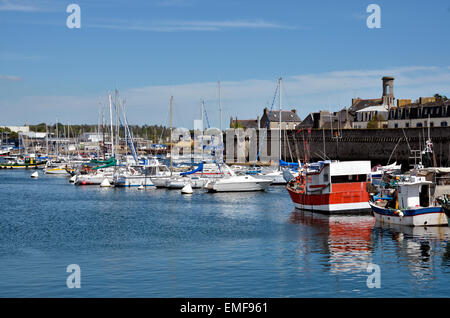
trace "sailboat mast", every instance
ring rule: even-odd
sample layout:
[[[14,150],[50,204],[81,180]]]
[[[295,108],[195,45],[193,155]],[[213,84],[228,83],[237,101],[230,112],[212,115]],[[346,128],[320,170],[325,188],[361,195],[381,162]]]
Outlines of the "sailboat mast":
[[[105,149],[105,136],[104,134],[105,126],[104,109],[102,109],[102,140],[103,156],[103,160],[106,160]]]
[[[282,79],[280,76],[279,81],[279,161],[280,159],[279,164],[281,163],[281,155],[282,157],[281,148],[281,139],[282,119],[281,121],[282,113],[282,96],[281,92],[282,86]]]
[[[119,116],[118,97],[118,91],[116,88],[115,93],[115,99],[114,101],[116,117],[115,119],[116,125],[116,134],[115,138],[116,138],[115,144],[116,150],[115,148],[115,153],[119,160],[119,151],[120,137]]]
[[[204,159],[203,143],[204,141],[204,127],[203,123],[204,119],[204,101],[202,98],[201,103],[201,116],[202,128],[201,126],[202,140],[201,138],[202,142],[201,144],[202,148],[202,163]]]
[[[45,124],[46,130],[46,154],[47,158],[49,154],[48,141],[48,131],[47,124]]]
[[[114,141],[113,124],[112,107],[112,98],[111,94],[109,94],[109,98],[110,114],[110,118],[111,136],[111,152],[110,156],[113,157],[115,157],[114,152]]]
[[[220,121],[220,130],[222,134],[222,113],[221,96],[221,83],[222,82],[218,81],[218,85],[219,99],[219,105]]]
[[[219,80],[218,84],[219,94],[219,104],[220,122],[220,143],[221,143],[219,148],[220,150],[220,161],[222,164],[223,158],[223,136],[222,117],[222,112],[221,93],[221,83]]]
[[[170,156],[170,170],[172,176],[173,164],[173,157],[172,159],[173,153],[172,135],[173,125],[173,96],[171,96],[170,101],[170,147],[171,151]]]
[[[56,154],[58,157],[59,153],[59,135],[58,124],[58,120],[56,117]]]

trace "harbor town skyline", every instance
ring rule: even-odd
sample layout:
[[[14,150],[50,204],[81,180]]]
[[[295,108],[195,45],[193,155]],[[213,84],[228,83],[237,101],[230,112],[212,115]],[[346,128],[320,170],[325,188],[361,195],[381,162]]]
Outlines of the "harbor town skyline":
[[[225,313],[279,313],[319,304],[313,298],[330,299],[333,313],[351,309],[362,300],[339,303],[338,298],[377,298],[397,302],[405,298],[450,298],[450,169],[450,4],[448,0],[423,1],[391,0],[361,1],[231,0],[0,0],[0,298],[16,308],[33,308],[45,302],[45,313],[56,307],[48,299],[77,298],[71,309],[86,304],[115,309],[125,304],[117,298],[141,298],[146,310],[169,314],[196,313],[220,316]]]
[[[209,1],[138,1],[123,7],[123,0],[111,3],[78,1],[81,11],[81,29],[66,28],[66,5],[52,0],[34,1],[0,1],[0,33],[3,45],[0,49],[0,107],[2,111],[2,125],[18,125],[56,122],[95,124],[100,104],[108,104],[107,95],[117,89],[125,100],[130,123],[167,125],[169,98],[174,95],[174,125],[191,129],[200,112],[200,99],[204,100],[212,126],[219,127],[218,97],[217,82],[221,81],[224,127],[229,116],[254,117],[264,107],[270,106],[278,77],[284,77],[283,103],[288,109],[295,108],[302,119],[311,112],[321,110],[335,111],[350,106],[352,98],[369,98],[379,95],[379,77],[392,76],[397,79],[396,98],[416,98],[436,94],[450,95],[450,65],[447,54],[449,45],[445,38],[450,25],[450,8],[444,0],[430,4],[377,1],[382,11],[381,29],[367,29],[366,24],[366,5],[358,1],[336,4],[330,0],[320,4],[283,1],[280,5],[258,0],[258,9],[249,3]],[[430,50],[430,44],[439,46],[439,50]]]

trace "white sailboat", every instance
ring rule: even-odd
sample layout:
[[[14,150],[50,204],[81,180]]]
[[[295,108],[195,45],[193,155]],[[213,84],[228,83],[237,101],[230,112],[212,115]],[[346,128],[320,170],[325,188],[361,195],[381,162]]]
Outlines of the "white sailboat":
[[[113,180],[113,184],[117,187],[141,187],[139,186],[148,187],[155,187],[154,183],[151,180],[150,176],[143,171],[141,167],[131,166],[127,166],[129,167],[124,167],[119,169],[115,172]]]
[[[281,185],[288,184],[283,176],[283,170],[281,166],[281,154],[282,156],[281,147],[281,143],[282,121],[282,96],[281,92],[282,84],[282,78],[279,78],[278,84],[279,92],[278,91],[279,97],[279,113],[278,117],[279,121],[279,165],[277,169],[273,169],[268,171],[263,171],[256,176],[262,179],[271,180],[273,185]]]

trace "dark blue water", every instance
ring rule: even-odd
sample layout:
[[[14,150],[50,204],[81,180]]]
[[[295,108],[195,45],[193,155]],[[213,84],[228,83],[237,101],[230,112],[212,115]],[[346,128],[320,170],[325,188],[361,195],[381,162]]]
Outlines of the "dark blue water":
[[[295,210],[284,187],[273,187],[266,193],[226,194],[207,194],[198,190],[191,196],[182,196],[179,191],[123,189],[104,189],[97,187],[77,187],[68,183],[66,178],[42,175],[36,180],[30,178],[31,171],[12,171],[0,170],[0,297],[273,297],[450,297],[450,233],[448,227],[422,229],[402,228],[382,228],[374,224],[372,216],[327,218]],[[81,289],[69,289],[66,285],[68,264],[78,264],[81,269]],[[368,264],[377,264],[380,269],[380,288],[367,287]]]

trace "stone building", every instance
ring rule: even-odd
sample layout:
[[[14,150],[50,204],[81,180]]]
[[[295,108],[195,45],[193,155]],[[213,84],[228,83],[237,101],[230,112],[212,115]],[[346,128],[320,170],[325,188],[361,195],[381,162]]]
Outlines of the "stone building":
[[[340,111],[336,112],[322,111],[310,113],[297,127],[298,128],[328,129],[336,128],[345,129],[351,128],[351,121],[348,112],[345,108]]]
[[[243,129],[251,128],[255,128],[255,129],[259,128],[260,124],[260,120],[258,115],[257,119],[253,119],[243,120],[238,119],[237,116],[234,120],[231,116],[230,119],[230,128],[245,128]]]
[[[230,128],[253,128],[257,129],[259,128],[264,129],[268,120],[269,122],[268,129],[279,129],[279,121],[280,111],[278,110],[270,112],[269,108],[264,108],[262,117],[257,116],[257,119],[249,119],[241,120],[236,117],[234,120],[231,116],[230,119]],[[301,123],[301,120],[297,114],[296,109],[290,110],[281,110],[281,126],[283,130],[295,129],[295,127]]]
[[[295,109],[290,110],[281,110],[281,129],[284,130],[293,129],[302,122],[297,113]],[[270,110],[266,107],[263,112],[260,122],[260,128],[265,128],[268,120],[270,121],[269,126],[268,124],[268,129],[279,129],[280,119],[280,110],[270,112]]]
[[[376,118],[379,120],[375,123],[377,128],[384,128],[388,127],[388,116],[390,109],[395,106],[394,101],[395,100],[394,93],[394,77],[382,77],[382,97],[377,99],[359,99],[361,98],[352,99],[352,105],[349,109],[349,113],[353,116],[353,120],[352,127],[355,128],[363,129],[367,128],[368,123]]]
[[[437,101],[432,97],[421,97],[415,102],[391,109],[389,113],[389,128],[429,127],[445,127],[450,126],[450,100],[443,100]]]

